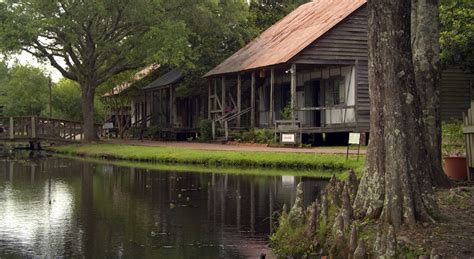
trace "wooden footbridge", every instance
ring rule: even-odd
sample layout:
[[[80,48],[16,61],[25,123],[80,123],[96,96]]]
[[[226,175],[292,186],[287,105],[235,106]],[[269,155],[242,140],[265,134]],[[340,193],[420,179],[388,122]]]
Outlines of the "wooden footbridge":
[[[83,131],[83,126],[82,122],[55,119],[32,116],[24,117],[0,117],[0,142],[29,142],[31,147],[36,149],[40,142],[60,143],[63,142],[81,142],[84,136]]]

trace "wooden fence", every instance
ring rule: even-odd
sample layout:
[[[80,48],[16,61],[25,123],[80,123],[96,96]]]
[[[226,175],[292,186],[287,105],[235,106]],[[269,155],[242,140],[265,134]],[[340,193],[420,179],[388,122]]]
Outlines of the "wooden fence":
[[[23,140],[27,141],[34,140],[62,141],[67,142],[78,142],[82,141],[84,136],[83,131],[83,126],[81,122],[48,118],[32,116],[26,116],[22,117],[0,117],[0,140],[4,140],[19,141]]]
[[[468,181],[472,181],[471,173],[474,169],[474,102],[471,102],[471,107],[464,116],[464,128],[463,130],[465,135],[466,145],[466,152],[468,176]]]

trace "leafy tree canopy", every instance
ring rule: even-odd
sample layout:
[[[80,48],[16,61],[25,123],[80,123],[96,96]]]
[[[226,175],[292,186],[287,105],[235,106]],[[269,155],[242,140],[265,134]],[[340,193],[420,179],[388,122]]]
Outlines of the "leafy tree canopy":
[[[14,65],[8,72],[1,82],[0,87],[2,95],[0,97],[0,103],[4,108],[4,115],[9,116],[32,116],[30,115],[40,116],[47,106],[48,101],[49,81],[49,77],[39,68],[30,66]],[[3,77],[5,70],[5,66],[1,69]]]
[[[76,121],[80,121],[82,118],[80,86],[76,82],[66,79],[62,79],[52,87],[52,99],[53,117],[56,118],[72,120]]]
[[[250,3],[250,9],[254,16],[254,21],[257,25],[260,31],[264,30],[277,22],[300,5],[308,2],[311,0],[252,0]]]
[[[474,2],[471,0],[441,0],[440,11],[441,30],[440,34],[441,60],[448,65],[460,65],[472,71],[474,68]]]
[[[187,42],[188,33],[182,23],[172,20],[166,5],[170,1],[150,0],[106,0],[102,1],[66,0],[53,1],[47,0],[5,0],[0,3],[0,49],[5,53],[16,53],[20,51],[26,51],[40,59],[47,61],[54,67],[60,71],[65,78],[78,82],[82,91],[82,107],[84,118],[85,141],[91,141],[97,138],[93,123],[95,90],[100,85],[119,73],[136,68],[159,59],[159,63],[169,63],[179,65],[186,55],[191,53],[191,47]]]

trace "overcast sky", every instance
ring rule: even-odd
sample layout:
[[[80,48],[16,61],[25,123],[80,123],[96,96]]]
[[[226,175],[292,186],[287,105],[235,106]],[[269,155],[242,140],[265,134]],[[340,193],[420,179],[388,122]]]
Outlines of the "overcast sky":
[[[52,81],[55,82],[60,81],[58,80],[62,78],[62,76],[58,70],[57,70],[48,63],[43,64],[38,62],[37,59],[30,54],[26,52],[22,52],[21,54],[14,57],[8,62],[10,66],[11,65],[15,62],[15,58],[20,64],[24,65],[28,64],[32,66],[39,67],[43,68],[46,72],[46,73],[51,75]],[[61,62],[57,61],[62,65]]]

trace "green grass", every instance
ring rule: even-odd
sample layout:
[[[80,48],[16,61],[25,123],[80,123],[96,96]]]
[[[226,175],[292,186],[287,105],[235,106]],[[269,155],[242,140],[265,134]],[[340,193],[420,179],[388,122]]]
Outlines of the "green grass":
[[[75,157],[68,155],[55,154],[54,156],[94,163],[112,165],[122,167],[130,167],[148,170],[159,171],[187,172],[198,173],[216,173],[221,174],[244,175],[275,176],[305,176],[324,179],[329,179],[333,174],[340,178],[344,178],[347,177],[347,170],[340,171],[322,170],[296,170],[286,169],[264,168],[254,168],[232,167],[212,167],[201,165],[168,164],[159,163],[141,162],[118,160],[111,161],[97,158]]]
[[[353,169],[358,173],[362,172],[365,159],[363,156],[357,162],[355,157],[351,157],[346,161],[345,155],[320,154],[298,153],[266,152],[213,151],[207,150],[192,150],[183,148],[169,147],[154,147],[114,144],[88,144],[86,145],[68,145],[64,146],[50,147],[49,150],[59,153],[70,155],[98,158],[105,158],[111,160],[122,160],[140,162],[151,162],[169,164],[177,164],[211,166],[215,167],[264,168],[302,170],[316,170],[323,171],[327,170],[331,172]]]

